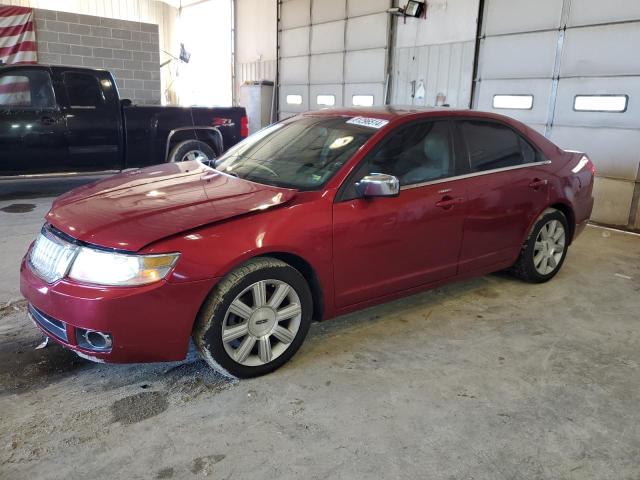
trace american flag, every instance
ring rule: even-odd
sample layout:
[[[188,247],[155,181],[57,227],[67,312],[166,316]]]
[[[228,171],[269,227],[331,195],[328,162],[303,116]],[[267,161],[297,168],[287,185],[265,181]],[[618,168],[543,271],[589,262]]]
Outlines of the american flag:
[[[5,64],[26,63],[37,63],[37,46],[33,18],[33,10],[25,7],[0,6],[0,61]],[[0,105],[11,105],[28,104],[30,100],[29,83],[27,77],[13,76],[6,76],[0,79]]]

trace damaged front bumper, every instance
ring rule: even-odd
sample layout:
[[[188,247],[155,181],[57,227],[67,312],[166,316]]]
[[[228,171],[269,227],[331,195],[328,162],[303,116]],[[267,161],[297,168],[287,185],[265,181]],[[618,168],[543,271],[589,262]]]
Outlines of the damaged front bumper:
[[[137,287],[105,287],[84,285],[65,279],[49,284],[37,277],[23,259],[21,267],[20,293],[27,299],[29,315],[36,325],[46,336],[90,360],[111,363],[127,363],[183,360],[187,354],[192,328],[200,306],[218,279],[189,282],[172,282],[164,280],[153,284]]]

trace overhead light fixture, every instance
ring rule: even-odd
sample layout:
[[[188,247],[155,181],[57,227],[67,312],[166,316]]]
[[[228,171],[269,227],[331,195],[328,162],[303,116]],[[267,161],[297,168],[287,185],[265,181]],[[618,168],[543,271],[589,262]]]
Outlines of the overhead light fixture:
[[[420,18],[421,17],[425,7],[425,3],[423,1],[415,0],[408,0],[407,4],[404,9],[404,16],[416,18]]]
[[[407,17],[418,18],[422,17],[425,11],[426,7],[426,2],[419,0],[408,0],[405,7],[396,7],[390,8],[386,11],[390,14],[405,17],[405,21]]]

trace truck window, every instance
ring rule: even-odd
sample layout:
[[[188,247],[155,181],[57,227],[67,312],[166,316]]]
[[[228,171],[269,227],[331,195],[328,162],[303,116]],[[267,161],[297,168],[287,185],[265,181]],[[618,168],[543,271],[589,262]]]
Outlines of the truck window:
[[[70,108],[87,108],[94,109],[103,106],[105,100],[98,79],[94,76],[89,74],[70,72],[64,73],[64,82],[69,102]]]
[[[48,109],[55,108],[56,104],[50,77],[48,72],[40,70],[23,71],[17,70],[0,75],[0,109],[18,110],[21,109]]]

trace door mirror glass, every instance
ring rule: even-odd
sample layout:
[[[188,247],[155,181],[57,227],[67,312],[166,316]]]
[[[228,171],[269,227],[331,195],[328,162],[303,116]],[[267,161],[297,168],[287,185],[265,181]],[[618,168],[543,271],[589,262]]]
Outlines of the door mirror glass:
[[[393,197],[399,195],[400,187],[400,183],[398,178],[391,175],[377,173],[373,173],[364,177],[358,182],[356,184],[356,189],[361,196],[366,197]]]

